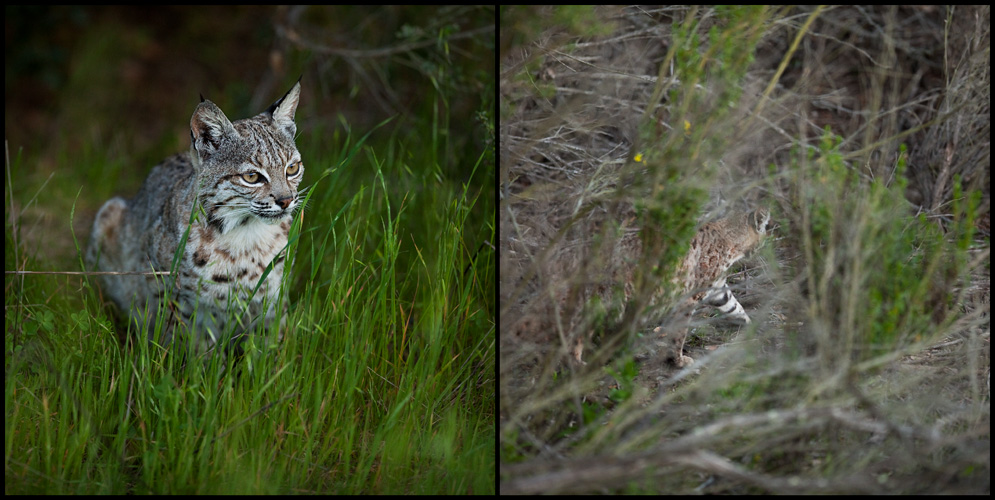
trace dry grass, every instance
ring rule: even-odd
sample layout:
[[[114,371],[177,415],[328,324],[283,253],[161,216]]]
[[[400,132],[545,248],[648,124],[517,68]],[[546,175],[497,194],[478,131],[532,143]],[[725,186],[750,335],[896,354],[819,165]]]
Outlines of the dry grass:
[[[867,7],[730,12],[706,8],[505,8],[502,12],[501,96],[500,345],[501,492],[511,493],[987,493],[990,489],[989,163],[990,159],[990,7]],[[667,320],[666,307],[647,307],[646,292],[659,284],[668,256],[687,243],[686,226],[756,204],[770,205],[780,226],[760,255],[731,271],[730,284],[755,323],[741,330],[698,316],[686,348],[698,363],[680,372],[663,364],[650,328]],[[745,47],[754,29],[759,36],[752,59],[745,59],[732,49]],[[576,340],[584,341],[586,367],[569,362]],[[894,286],[875,277],[895,272]],[[840,139],[827,141],[826,127]]]

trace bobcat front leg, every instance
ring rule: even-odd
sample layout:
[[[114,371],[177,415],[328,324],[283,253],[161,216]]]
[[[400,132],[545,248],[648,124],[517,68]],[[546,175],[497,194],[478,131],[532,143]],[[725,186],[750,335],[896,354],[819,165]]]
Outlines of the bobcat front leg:
[[[703,300],[707,304],[717,308],[724,314],[731,319],[741,324],[747,325],[752,322],[743,307],[735,297],[727,285],[724,278],[715,283]]]
[[[690,304],[685,304],[682,308],[684,312],[678,312],[679,320],[679,324],[668,327],[666,331],[662,326],[654,328],[654,332],[658,334],[662,338],[665,351],[665,361],[673,364],[680,369],[694,363],[694,359],[683,354],[683,346],[688,333],[693,309]]]

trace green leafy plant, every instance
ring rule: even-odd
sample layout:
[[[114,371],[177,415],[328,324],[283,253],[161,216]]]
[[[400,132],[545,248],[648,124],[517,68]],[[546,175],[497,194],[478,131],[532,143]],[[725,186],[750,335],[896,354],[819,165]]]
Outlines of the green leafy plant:
[[[953,244],[936,224],[927,220],[924,214],[914,215],[904,197],[907,185],[904,145],[890,177],[867,178],[848,165],[838,148],[841,139],[826,129],[818,151],[811,150],[795,162],[793,169],[793,203],[799,212],[797,228],[807,263],[805,272],[808,308],[835,335],[827,336],[822,346],[838,355],[823,357],[843,363],[865,361],[934,337],[936,323],[950,321],[945,315],[952,305],[951,282],[961,275],[966,256],[962,242],[970,240],[970,226],[957,225],[968,236],[957,235]],[[969,200],[959,214],[957,220],[971,220],[977,203]],[[852,355],[839,357],[844,352]]]

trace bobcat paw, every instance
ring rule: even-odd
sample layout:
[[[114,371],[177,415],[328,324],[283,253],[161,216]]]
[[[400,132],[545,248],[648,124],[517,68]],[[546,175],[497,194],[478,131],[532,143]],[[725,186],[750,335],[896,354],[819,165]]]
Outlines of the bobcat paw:
[[[582,360],[583,348],[583,342],[577,342],[571,352],[573,361],[580,366],[584,366],[588,363]]]
[[[694,363],[694,359],[688,356],[684,355],[679,355],[675,356],[671,356],[665,359],[667,362],[671,363],[678,368],[683,368],[691,365]]]

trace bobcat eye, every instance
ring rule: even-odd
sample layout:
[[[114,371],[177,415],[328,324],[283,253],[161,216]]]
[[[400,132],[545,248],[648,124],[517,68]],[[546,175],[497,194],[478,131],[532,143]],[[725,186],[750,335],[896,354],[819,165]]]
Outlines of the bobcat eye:
[[[257,183],[260,178],[260,174],[256,172],[248,172],[250,173],[245,173],[241,175],[242,179],[251,184]]]
[[[297,162],[287,167],[286,172],[287,176],[290,177],[296,175],[300,170],[302,163],[303,162]]]

